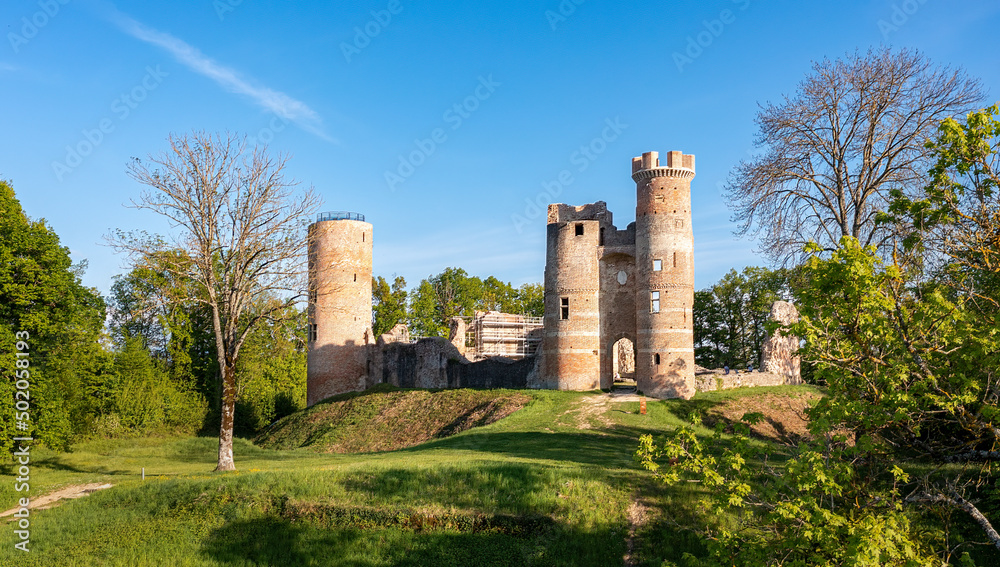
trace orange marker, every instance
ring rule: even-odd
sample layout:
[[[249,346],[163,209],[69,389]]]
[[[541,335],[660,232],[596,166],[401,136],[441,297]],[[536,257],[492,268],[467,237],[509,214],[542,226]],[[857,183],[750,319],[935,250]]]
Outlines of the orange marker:
[[[640,402],[640,413],[643,415],[647,414],[646,413],[646,400],[644,396],[642,396]]]

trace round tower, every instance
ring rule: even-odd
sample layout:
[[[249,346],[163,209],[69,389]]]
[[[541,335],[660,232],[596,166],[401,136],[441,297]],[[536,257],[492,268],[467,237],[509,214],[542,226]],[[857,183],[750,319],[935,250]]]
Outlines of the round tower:
[[[600,358],[599,263],[597,250],[600,240],[602,218],[607,212],[604,202],[578,207],[556,204],[548,206],[547,249],[545,275],[545,311],[543,344],[544,376],[548,387],[564,390],[587,390],[600,388]]]
[[[373,342],[372,331],[372,225],[366,222],[363,215],[346,212],[321,213],[309,229],[309,320],[307,386],[307,404],[311,405],[332,395],[365,389],[367,370],[367,345]]]
[[[695,175],[695,156],[673,151],[667,154],[666,164],[661,165],[657,152],[649,152],[633,159],[632,176],[637,188],[636,225],[636,299],[637,339],[636,378],[638,388],[648,395],[659,398],[674,397],[690,398],[694,393],[695,379],[692,308],[694,296],[693,242],[690,189],[691,181]]]

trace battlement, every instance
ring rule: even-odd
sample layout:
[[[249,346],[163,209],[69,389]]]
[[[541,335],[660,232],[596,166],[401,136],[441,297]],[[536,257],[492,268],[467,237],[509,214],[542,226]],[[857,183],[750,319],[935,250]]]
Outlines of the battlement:
[[[649,179],[656,177],[668,177],[691,178],[695,176],[695,156],[691,154],[684,154],[680,151],[666,152],[666,164],[662,166],[657,151],[645,152],[642,156],[633,158],[632,163],[632,177],[634,181]]]
[[[548,224],[564,222],[585,221],[589,220],[606,222],[608,224],[612,224],[612,213],[608,211],[606,202],[602,201],[598,201],[594,203],[580,206],[575,206],[559,203],[554,203],[549,205],[547,219]]]

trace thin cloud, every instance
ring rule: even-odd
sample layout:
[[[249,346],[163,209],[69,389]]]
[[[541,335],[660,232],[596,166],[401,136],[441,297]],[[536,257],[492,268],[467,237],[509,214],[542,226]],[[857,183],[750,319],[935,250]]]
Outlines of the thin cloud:
[[[180,62],[195,72],[209,78],[227,90],[248,97],[260,106],[314,134],[328,141],[335,141],[324,133],[320,116],[305,103],[273,89],[255,85],[242,78],[236,70],[221,64],[206,56],[193,46],[167,33],[153,29],[114,9],[110,9],[110,20],[125,33],[135,38],[168,51]]]
[[[18,70],[18,67],[13,65],[6,62],[0,62],[0,71],[9,72],[13,72]]]

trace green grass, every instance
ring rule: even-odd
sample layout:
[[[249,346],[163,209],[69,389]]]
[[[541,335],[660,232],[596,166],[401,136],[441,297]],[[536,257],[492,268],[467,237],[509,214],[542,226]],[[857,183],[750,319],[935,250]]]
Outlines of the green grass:
[[[695,513],[696,490],[663,488],[631,460],[640,434],[660,432],[679,423],[692,402],[649,400],[647,415],[638,415],[639,403],[614,403],[602,416],[614,425],[590,420],[591,429],[579,429],[572,411],[597,393],[530,392],[528,406],[495,423],[393,452],[354,454],[322,454],[307,449],[269,450],[239,439],[234,447],[239,473],[213,474],[218,441],[211,438],[156,438],[86,442],[65,455],[35,448],[32,453],[31,494],[33,498],[61,485],[110,481],[115,487],[49,510],[31,512],[31,554],[15,552],[12,524],[0,531],[0,565],[123,566],[382,565],[620,565],[626,550],[629,507],[636,499],[670,511],[670,518],[657,517],[638,533],[637,554],[643,564],[659,565],[662,560],[678,561],[683,551],[700,552],[700,542],[670,523]],[[0,503],[9,508],[16,499],[9,465],[0,488]],[[704,396],[710,404],[745,393],[729,391]],[[146,481],[140,480],[140,468],[145,467]],[[777,389],[757,388],[762,394]]]

